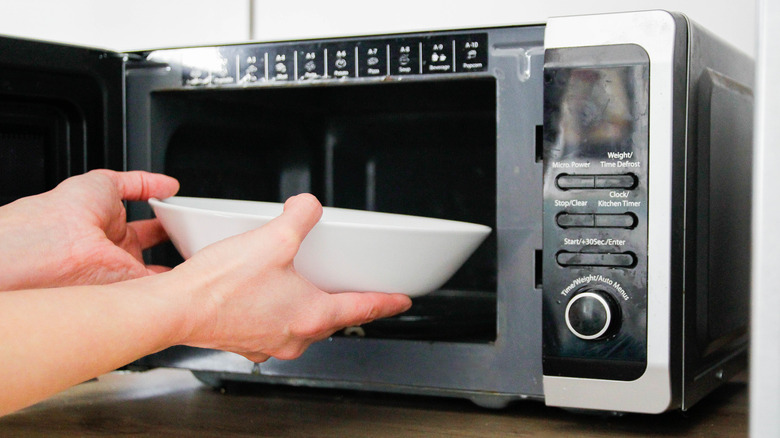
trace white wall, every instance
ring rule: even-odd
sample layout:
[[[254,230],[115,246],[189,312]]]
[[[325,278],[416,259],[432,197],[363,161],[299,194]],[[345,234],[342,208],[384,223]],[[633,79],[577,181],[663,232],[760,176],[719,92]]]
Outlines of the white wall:
[[[1,0],[0,5],[0,34],[11,35],[119,50],[127,50],[244,41],[249,38],[250,28],[249,0],[27,0]]]
[[[780,15],[780,4],[775,0],[760,0],[759,41],[757,55],[756,111],[754,167],[753,224],[752,308],[750,388],[750,437],[780,437],[780,365],[780,325],[776,312],[780,304],[780,285],[777,280],[778,263],[777,258],[777,249],[780,244],[780,231],[777,226],[777,219],[780,214],[775,178],[780,167],[780,126],[777,122],[780,117],[780,85],[777,80],[780,69],[780,30],[777,25]]]
[[[682,12],[750,55],[755,55],[756,0],[543,0],[539,1],[501,0],[464,1],[460,0],[341,0],[337,1],[303,0],[1,0],[0,5],[0,34],[15,35],[121,50],[125,50],[246,41],[251,38],[257,40],[275,40],[330,36],[473,27],[544,22],[549,16],[660,8]]]
[[[652,9],[665,9],[684,13],[691,18],[751,56],[755,54],[755,37],[756,7],[755,0],[554,0],[481,0],[477,1],[447,0],[355,0],[323,1],[308,0],[280,1],[254,0],[254,15],[253,38],[260,40],[276,40],[324,36],[354,35],[406,31],[474,27],[490,25],[518,24],[543,22],[551,16]]]

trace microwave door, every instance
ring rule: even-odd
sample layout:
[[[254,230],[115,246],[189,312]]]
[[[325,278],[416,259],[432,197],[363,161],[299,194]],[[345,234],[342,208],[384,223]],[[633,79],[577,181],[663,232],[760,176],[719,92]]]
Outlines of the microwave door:
[[[124,168],[124,94],[123,89],[124,55],[102,50],[9,37],[0,36],[0,206],[19,198],[49,190],[65,178],[96,168],[110,168],[120,170]]]

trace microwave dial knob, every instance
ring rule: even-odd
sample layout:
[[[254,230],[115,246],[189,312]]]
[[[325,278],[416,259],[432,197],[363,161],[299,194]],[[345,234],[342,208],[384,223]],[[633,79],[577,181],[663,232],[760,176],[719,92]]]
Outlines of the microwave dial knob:
[[[578,338],[586,340],[596,340],[608,336],[619,323],[619,308],[610,295],[602,290],[588,290],[572,296],[567,305],[565,312],[565,319],[568,329]]]

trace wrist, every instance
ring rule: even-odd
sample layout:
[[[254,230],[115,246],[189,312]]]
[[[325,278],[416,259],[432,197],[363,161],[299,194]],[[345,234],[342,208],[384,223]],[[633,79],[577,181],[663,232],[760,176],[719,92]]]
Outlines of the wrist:
[[[154,337],[149,354],[177,345],[183,344],[188,338],[194,325],[191,313],[191,295],[187,290],[187,282],[177,281],[177,277],[169,272],[166,272],[122,282],[114,284],[125,288],[125,293],[143,300],[143,309],[147,309],[153,316],[149,321],[153,321],[155,327],[153,331]]]
[[[38,227],[29,221],[34,220],[24,214],[25,204],[30,201],[23,199],[7,205],[0,207],[0,258],[3,274],[0,278],[0,291],[27,289],[50,286],[49,282],[51,275],[50,270],[46,268],[49,251],[36,251],[36,248],[46,247],[48,239],[46,235],[48,227]],[[18,209],[22,209],[22,214],[17,213]]]

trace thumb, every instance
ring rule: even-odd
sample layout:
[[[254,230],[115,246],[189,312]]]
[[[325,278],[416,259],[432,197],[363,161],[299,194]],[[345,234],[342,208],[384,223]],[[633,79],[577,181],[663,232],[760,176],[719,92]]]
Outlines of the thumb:
[[[285,202],[283,213],[262,227],[263,232],[274,237],[277,249],[286,252],[285,258],[291,260],[295,255],[304,239],[319,221],[322,215],[322,207],[317,198],[310,194],[301,194],[290,198]]]
[[[391,316],[401,313],[409,309],[413,303],[407,295],[370,292],[357,292],[355,293],[342,293],[330,295],[332,306],[330,315],[334,325],[338,327],[345,327],[364,324],[374,320]]]

